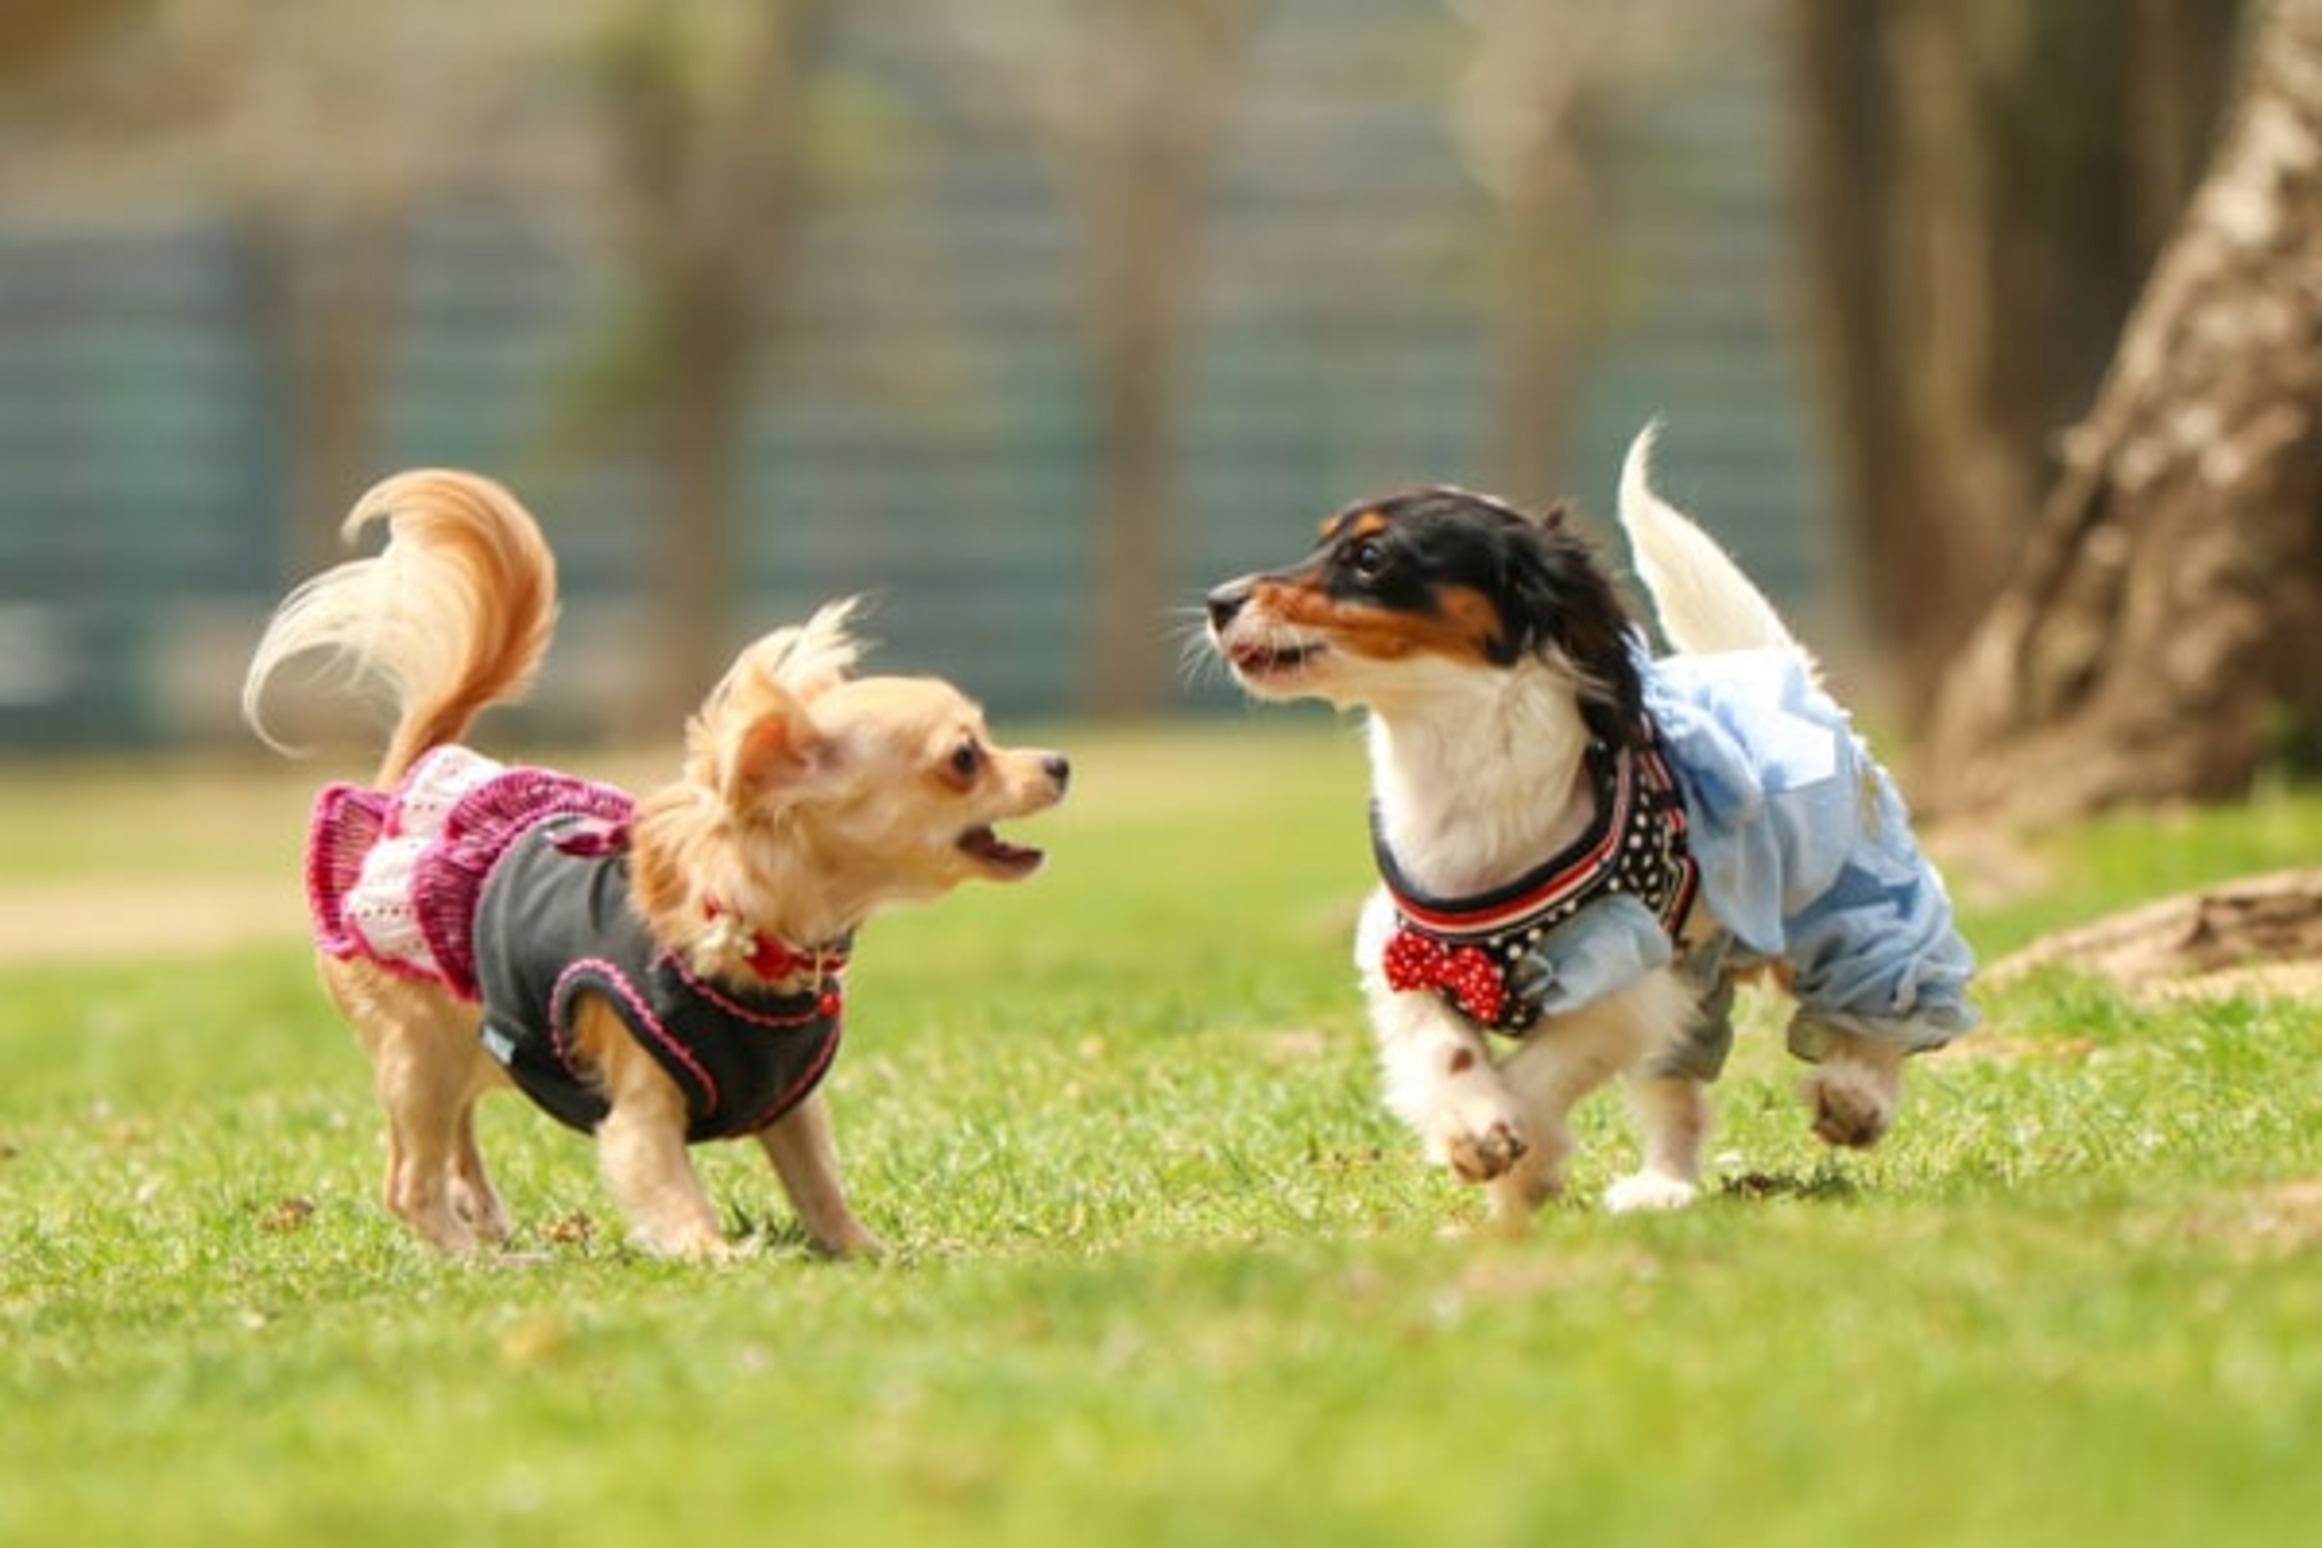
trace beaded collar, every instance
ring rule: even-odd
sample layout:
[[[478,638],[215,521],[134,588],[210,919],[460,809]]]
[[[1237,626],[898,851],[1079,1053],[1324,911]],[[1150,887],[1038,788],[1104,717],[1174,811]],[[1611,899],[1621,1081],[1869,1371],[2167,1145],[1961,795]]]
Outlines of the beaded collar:
[[[853,935],[850,931],[822,944],[800,947],[778,936],[753,930],[740,915],[713,898],[705,900],[704,911],[713,924],[704,944],[710,951],[742,957],[757,976],[771,984],[811,973],[818,991],[828,984],[834,987],[850,959]]]
[[[1509,985],[1509,971],[1542,939],[1601,897],[1622,892],[1637,897],[1674,939],[1698,891],[1698,868],[1690,853],[1682,792],[1650,727],[1638,747],[1592,746],[1585,758],[1597,808],[1589,827],[1574,843],[1513,881],[1481,894],[1449,900],[1430,896],[1411,883],[1388,847],[1372,810],[1372,843],[1378,872],[1397,909],[1397,928],[1384,950],[1382,965],[1390,986],[1398,990],[1433,989],[1454,1009],[1480,1028],[1515,1033],[1527,1031],[1539,1017],[1541,1006]]]

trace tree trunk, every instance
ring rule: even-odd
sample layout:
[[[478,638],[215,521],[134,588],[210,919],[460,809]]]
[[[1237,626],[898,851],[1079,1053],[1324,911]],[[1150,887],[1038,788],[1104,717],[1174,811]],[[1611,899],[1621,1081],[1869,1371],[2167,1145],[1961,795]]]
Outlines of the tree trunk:
[[[29,76],[130,17],[138,8],[134,0],[13,0],[0,19],[0,82]]]
[[[633,410],[643,417],[657,498],[646,537],[653,658],[630,713],[640,726],[665,727],[670,704],[692,704],[717,681],[737,644],[731,625],[739,552],[745,428],[766,337],[784,281],[802,190],[806,88],[822,50],[836,0],[760,0],[747,17],[748,34],[725,48],[704,47],[686,32],[684,15],[642,6],[607,40],[606,100],[628,212],[625,235],[648,319]]]
[[[1110,11],[1111,24],[1090,30],[1090,47],[1116,56],[1112,68],[1091,73],[1118,86],[1114,100],[1088,103],[1080,112],[1098,411],[1099,485],[1095,535],[1094,644],[1086,705],[1100,715],[1133,716],[1151,714],[1166,704],[1171,656],[1165,621],[1176,598],[1176,404],[1182,341],[1188,336],[1207,181],[1225,102],[1225,78],[1239,33],[1238,0],[1175,0],[1166,6],[1133,0]]]
[[[399,201],[379,199],[354,209],[298,215],[277,203],[245,202],[238,228],[253,272],[258,324],[280,400],[284,428],[282,558],[287,576],[308,576],[347,557],[337,527],[355,497],[380,473],[380,439],[389,352],[401,313],[409,213]]]
[[[2066,466],[2016,567],[1941,689],[1919,789],[1923,805],[2051,818],[2117,804],[2234,797],[2289,739],[2311,742],[2322,723],[2322,598],[2322,22],[2322,0],[2279,0],[2263,15],[2243,96],[2226,140],[2135,311],[2092,412],[2065,443]]]
[[[1603,200],[1591,169],[1603,163],[1600,124],[1620,93],[1649,93],[1656,46],[1677,27],[1666,7],[1545,5],[1536,0],[1486,0],[1455,8],[1472,31],[1472,55],[1449,108],[1454,141],[1474,178],[1491,196],[1499,216],[1492,333],[1495,361],[1494,424],[1487,465],[1492,488],[1522,505],[1545,509],[1571,487],[1566,464],[1582,351],[1606,320]]]
[[[1180,348],[1191,289],[1192,243],[1199,189],[1187,157],[1155,154],[1127,157],[1103,174],[1104,186],[1092,201],[1096,301],[1093,336],[1098,384],[1095,649],[1088,707],[1102,715],[1147,715],[1161,706],[1167,685],[1164,622],[1175,591],[1175,405]]]
[[[672,705],[693,705],[718,681],[738,644],[731,629],[738,550],[743,431],[751,385],[753,342],[736,328],[750,308],[707,277],[698,289],[665,296],[671,314],[663,324],[663,343],[682,364],[654,412],[657,499],[648,536],[653,637],[658,647],[657,669],[644,677],[645,701],[636,708],[639,726],[666,727]]]
[[[1807,310],[1835,452],[1856,586],[1907,691],[1928,691],[2007,568],[2047,479],[2054,431],[2081,411],[2167,224],[2191,187],[2186,169],[2208,138],[2232,30],[2232,8],[2215,0],[2134,0],[2133,5],[1965,3],[1960,0],[1792,0],[1791,13]]]
[[[1548,509],[1572,486],[1566,459],[1578,390],[1578,364],[1594,308],[1581,275],[1587,253],[1575,253],[1574,232],[1592,228],[1577,212],[1589,206],[1587,191],[1554,183],[1556,171],[1545,167],[1536,190],[1510,202],[1504,209],[1506,270],[1498,309],[1497,385],[1491,459],[1493,488],[1528,509]]]

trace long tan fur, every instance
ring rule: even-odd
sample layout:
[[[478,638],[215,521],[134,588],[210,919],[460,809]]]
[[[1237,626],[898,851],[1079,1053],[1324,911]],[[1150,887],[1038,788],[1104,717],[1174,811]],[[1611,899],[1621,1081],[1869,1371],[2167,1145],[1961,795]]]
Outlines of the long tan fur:
[[[454,470],[417,469],[384,478],[357,501],[340,532],[351,546],[375,521],[388,524],[388,543],[378,555],[347,561],[303,583],[278,607],[254,655],[241,693],[244,718],[271,745],[282,746],[266,729],[262,711],[267,685],[294,658],[323,651],[356,678],[384,685],[398,717],[378,773],[378,783],[389,786],[432,747],[458,739],[483,708],[522,697],[548,648],[557,610],[555,562],[530,514],[504,486],[484,476]]]
[[[391,787],[426,751],[459,738],[483,708],[523,696],[549,646],[557,607],[555,562],[530,514],[506,488],[487,477],[456,470],[417,469],[384,478],[356,501],[340,532],[351,547],[373,523],[386,523],[388,540],[379,554],[347,561],[298,586],[276,610],[253,656],[241,693],[244,718],[263,739],[280,749],[262,717],[267,689],[291,662],[324,655],[323,667],[384,695],[395,717],[376,782]],[[474,1011],[440,990],[398,977],[369,962],[325,956],[317,960],[324,987],[368,1052],[389,1122],[385,1204],[435,1246],[452,1253],[507,1236],[508,1222],[475,1143],[473,1102],[505,1079],[476,1038]]]

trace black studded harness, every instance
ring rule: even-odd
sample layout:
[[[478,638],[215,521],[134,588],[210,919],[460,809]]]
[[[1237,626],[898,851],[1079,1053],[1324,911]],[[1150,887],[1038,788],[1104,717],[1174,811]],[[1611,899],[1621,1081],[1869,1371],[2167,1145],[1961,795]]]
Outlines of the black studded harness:
[[[1467,898],[1439,899],[1413,886],[1395,859],[1372,814],[1372,841],[1376,866],[1396,908],[1398,927],[1385,948],[1382,965],[1389,984],[1397,990],[1430,989],[1477,1027],[1514,1034],[1526,1031],[1540,1018],[1540,1005],[1514,988],[1509,973],[1538,944],[1589,905],[1613,894],[1633,895],[1675,941],[1698,892],[1699,872],[1687,843],[1687,820],[1682,793],[1657,737],[1649,730],[1637,747],[1592,746],[1585,763],[1597,810],[1586,833],[1548,861],[1499,888]]]

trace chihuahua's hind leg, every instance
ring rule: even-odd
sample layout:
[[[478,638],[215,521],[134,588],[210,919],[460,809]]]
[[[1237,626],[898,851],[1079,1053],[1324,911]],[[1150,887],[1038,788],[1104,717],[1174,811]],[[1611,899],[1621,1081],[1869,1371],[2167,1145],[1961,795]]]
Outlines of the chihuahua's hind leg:
[[[456,1256],[475,1250],[478,1233],[454,1200],[462,1147],[474,1148],[465,1121],[478,1091],[476,1064],[482,1057],[473,1032],[472,1014],[436,990],[397,979],[368,964],[325,958],[321,975],[327,992],[353,1028],[372,1060],[375,1089],[388,1119],[388,1157],[382,1195],[387,1209],[437,1249]]]
[[[376,1088],[389,1120],[389,1157],[384,1191],[387,1208],[438,1249],[459,1256],[477,1248],[477,1230],[457,1205],[455,1173],[461,1155],[463,1121],[474,1098],[464,1060],[446,1060],[438,1028],[405,1022],[381,1030],[374,1047]]]
[[[806,1232],[817,1248],[838,1257],[877,1256],[884,1252],[883,1243],[854,1216],[845,1196],[825,1103],[819,1092],[810,1095],[758,1136]]]
[[[460,1113],[456,1128],[454,1166],[450,1184],[454,1208],[479,1236],[495,1244],[507,1242],[512,1224],[491,1180],[475,1136],[475,1097],[473,1093]],[[485,1055],[478,1058],[492,1073],[498,1070]]]

